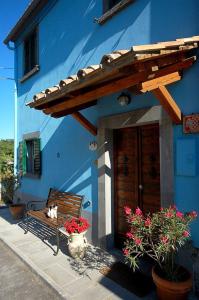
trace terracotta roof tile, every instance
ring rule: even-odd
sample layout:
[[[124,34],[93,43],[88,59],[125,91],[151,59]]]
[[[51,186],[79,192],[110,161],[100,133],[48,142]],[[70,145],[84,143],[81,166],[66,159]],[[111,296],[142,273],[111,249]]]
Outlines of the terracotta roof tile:
[[[145,45],[140,45],[131,47],[131,49],[114,51],[110,54],[106,54],[102,57],[100,65],[92,65],[82,69],[78,70],[77,74],[69,76],[67,78],[60,80],[59,85],[52,87],[46,89],[46,90],[34,95],[33,100],[26,105],[33,107],[52,100],[85,86],[91,82],[96,82],[96,78],[102,81],[103,76],[107,76],[109,68],[107,67],[110,65],[116,66],[116,68],[123,66],[128,66],[129,62],[133,63],[131,62],[138,60],[140,61],[163,55],[181,51],[187,51],[198,47],[199,40],[199,36],[194,36],[192,37],[177,39],[174,41],[161,42],[153,44]]]

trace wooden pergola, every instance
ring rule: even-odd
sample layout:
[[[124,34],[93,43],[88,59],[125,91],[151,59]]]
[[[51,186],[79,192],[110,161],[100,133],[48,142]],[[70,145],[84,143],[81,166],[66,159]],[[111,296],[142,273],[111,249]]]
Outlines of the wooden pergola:
[[[167,112],[175,124],[180,124],[182,121],[182,114],[180,109],[167,89],[167,85],[174,83],[182,79],[183,70],[191,67],[196,60],[195,51],[198,46],[199,40],[199,36],[195,36],[189,38],[179,39],[175,41],[158,43],[149,45],[135,46],[128,50],[119,50],[103,56],[100,64],[90,66],[84,69],[80,69],[76,74],[60,81],[58,85],[48,88],[44,91],[35,95],[32,101],[26,104],[30,107],[41,110],[46,114],[56,118],[71,115],[83,125],[88,130],[94,135],[97,135],[97,128],[86,119],[79,111],[96,104],[98,99],[120,91],[124,89],[128,89],[137,93],[142,93],[151,92],[156,97]]]

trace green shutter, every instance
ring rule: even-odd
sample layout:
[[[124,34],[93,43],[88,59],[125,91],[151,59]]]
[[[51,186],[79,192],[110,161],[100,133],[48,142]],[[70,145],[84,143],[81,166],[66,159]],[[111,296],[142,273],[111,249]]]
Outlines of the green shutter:
[[[34,163],[34,174],[40,176],[41,174],[41,155],[40,146],[41,142],[40,144],[40,139],[34,139],[33,142],[33,147]]]
[[[21,176],[25,175],[26,173],[26,164],[27,150],[26,143],[25,141],[22,141],[20,142],[19,143],[18,161],[18,169]]]

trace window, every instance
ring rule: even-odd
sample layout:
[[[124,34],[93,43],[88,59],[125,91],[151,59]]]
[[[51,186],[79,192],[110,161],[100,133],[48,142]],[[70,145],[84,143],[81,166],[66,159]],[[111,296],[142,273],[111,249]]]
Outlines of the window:
[[[95,18],[95,22],[96,22],[101,25],[105,23],[106,21],[110,19],[120,11],[122,10],[129,5],[135,1],[136,0],[103,0],[103,15],[99,18]]]
[[[38,63],[38,31],[39,30],[35,29],[25,38],[24,43],[24,75],[34,69]]]
[[[105,12],[113,7],[122,0],[104,0],[104,12]]]
[[[40,143],[40,139],[38,138],[33,138],[35,139],[31,139],[25,140],[19,143],[19,147],[18,164],[19,173],[23,176],[26,175],[32,175],[37,177],[41,175],[41,158]]]

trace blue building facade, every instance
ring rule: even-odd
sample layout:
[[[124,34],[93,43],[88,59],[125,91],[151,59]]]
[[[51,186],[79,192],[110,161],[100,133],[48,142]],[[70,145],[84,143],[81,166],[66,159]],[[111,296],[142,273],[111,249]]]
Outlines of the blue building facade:
[[[103,55],[121,49],[128,49],[135,45],[148,44],[199,35],[199,24],[198,19],[199,3],[195,0],[185,1],[187,0],[166,1],[150,0],[134,1],[101,25],[94,20],[103,14],[103,0],[70,1],[60,0],[49,0],[33,17],[26,21],[26,25],[17,37],[14,43],[15,67],[15,77],[17,85],[17,123],[15,145],[16,149],[27,134],[38,133],[41,143],[42,162],[41,177],[35,178],[26,176],[22,177],[20,190],[17,197],[24,201],[31,199],[46,200],[50,187],[85,195],[82,214],[89,218],[92,225],[89,239],[98,244],[103,235],[113,235],[114,228],[112,220],[115,208],[108,209],[114,193],[111,186],[108,193],[101,185],[100,176],[100,140],[99,136],[94,137],[87,131],[71,116],[55,119],[25,105],[37,93],[59,83],[60,80],[72,74],[76,74],[78,70],[87,66],[99,64]],[[173,187],[172,198],[177,207],[184,212],[192,210],[199,211],[198,191],[199,179],[199,162],[198,158],[199,146],[199,134],[183,134],[182,125],[172,124],[172,183]],[[125,106],[119,106],[117,99],[121,92],[99,99],[95,106],[82,110],[82,114],[98,128],[103,120],[108,120],[109,116],[125,115],[140,109],[159,106],[160,104],[153,94],[130,94],[132,100],[130,104]],[[198,80],[199,72],[198,62],[185,72],[182,80],[168,88],[183,113],[185,115],[199,112],[198,91]],[[38,35],[38,58],[39,70],[32,76],[21,82],[24,74],[24,37],[37,25]],[[199,236],[198,229],[199,223],[197,219],[192,227],[192,238],[195,246],[199,248]],[[89,151],[89,144],[94,141],[98,142],[98,151]],[[101,207],[102,203],[106,203],[104,213]],[[106,164],[111,169],[111,160]],[[103,229],[100,219],[106,224]],[[160,180],[168,181],[166,177]],[[163,201],[161,205],[167,205]]]

